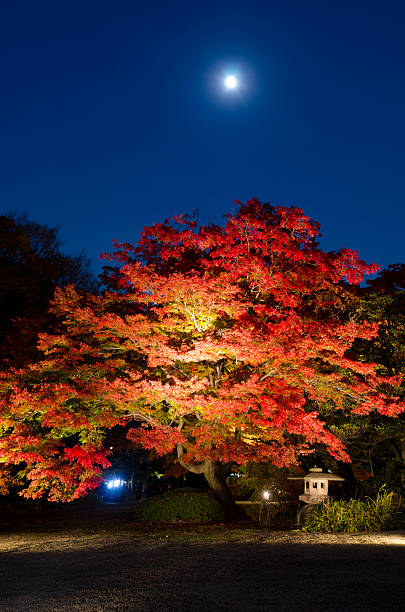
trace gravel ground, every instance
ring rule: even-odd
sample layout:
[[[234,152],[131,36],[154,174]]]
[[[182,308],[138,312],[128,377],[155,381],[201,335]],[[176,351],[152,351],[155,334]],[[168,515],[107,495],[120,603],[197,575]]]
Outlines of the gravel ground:
[[[138,524],[125,521],[117,524],[99,525],[82,529],[62,528],[51,523],[47,531],[42,529],[3,533],[0,539],[0,611],[110,611],[118,610],[223,611],[300,610],[304,611],[347,610],[405,610],[405,532],[349,535],[318,535],[226,527],[188,527],[146,530]]]

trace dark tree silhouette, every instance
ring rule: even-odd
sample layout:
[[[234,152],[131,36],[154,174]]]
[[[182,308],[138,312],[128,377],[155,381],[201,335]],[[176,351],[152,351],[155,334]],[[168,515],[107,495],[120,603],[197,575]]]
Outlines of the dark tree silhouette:
[[[83,251],[77,256],[65,255],[61,249],[62,244],[58,235],[59,230],[33,221],[25,214],[9,213],[0,217],[0,361],[3,366],[21,362],[25,357],[32,358],[34,354],[37,333],[42,330],[50,318],[47,314],[49,302],[56,288],[73,284],[78,291],[95,292],[97,287],[96,280],[90,270],[90,262]]]

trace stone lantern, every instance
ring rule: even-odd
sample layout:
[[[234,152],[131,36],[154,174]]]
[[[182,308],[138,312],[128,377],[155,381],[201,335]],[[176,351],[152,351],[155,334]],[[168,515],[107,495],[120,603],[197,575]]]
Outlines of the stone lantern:
[[[324,501],[328,495],[328,481],[343,481],[346,479],[328,472],[322,472],[322,468],[312,467],[307,474],[303,475],[288,477],[288,479],[295,480],[304,480],[304,493],[298,498],[305,503],[310,504],[318,503]]]
[[[302,518],[310,509],[310,506],[316,504],[320,503],[326,500],[328,496],[328,481],[343,481],[346,479],[328,472],[323,472],[322,468],[314,467],[309,469],[308,474],[289,477],[287,478],[291,480],[304,480],[304,493],[299,496],[299,499],[309,506],[303,506],[299,512],[297,518],[297,524],[301,524]]]

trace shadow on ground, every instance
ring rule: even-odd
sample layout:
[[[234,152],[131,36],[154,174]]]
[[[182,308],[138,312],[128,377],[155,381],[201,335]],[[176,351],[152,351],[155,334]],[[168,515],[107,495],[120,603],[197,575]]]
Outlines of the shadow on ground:
[[[212,543],[200,545],[195,543],[138,543],[128,536],[115,545],[79,546],[76,550],[48,550],[44,552],[15,552],[2,555],[0,582],[3,611],[72,610],[92,611],[99,610],[315,610],[403,610],[405,606],[405,588],[404,584],[405,556],[404,547],[398,546],[280,544],[272,543]]]
[[[346,536],[300,534],[288,532],[273,532],[246,525],[239,529],[232,526],[158,528],[132,523],[127,506],[117,506],[70,513],[56,512],[27,520],[9,521],[0,540],[0,608],[1,612],[78,611],[84,612],[124,610],[147,611],[157,610],[184,611],[335,611],[366,611],[405,610],[405,533]]]

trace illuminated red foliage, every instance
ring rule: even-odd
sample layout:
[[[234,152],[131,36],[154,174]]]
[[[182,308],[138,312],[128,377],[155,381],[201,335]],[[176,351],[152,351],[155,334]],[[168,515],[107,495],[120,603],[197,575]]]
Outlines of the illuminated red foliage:
[[[119,263],[120,268],[110,268],[109,289],[101,296],[80,296],[72,287],[57,291],[51,309],[61,322],[58,333],[41,335],[39,345],[45,359],[22,371],[6,373],[2,380],[0,457],[4,465],[22,465],[25,478],[31,483],[24,494],[35,496],[50,488],[52,499],[71,499],[98,485],[102,469],[109,465],[103,443],[105,431],[119,425],[130,425],[129,439],[162,455],[177,449],[181,462],[190,466],[206,461],[223,462],[269,461],[284,467],[322,446],[336,459],[349,460],[342,443],[329,431],[321,415],[335,411],[364,414],[374,411],[394,417],[405,409],[394,393],[399,380],[381,377],[375,364],[356,361],[350,350],[357,337],[372,341],[379,326],[361,321],[347,313],[345,302],[349,285],[378,270],[376,264],[366,265],[353,250],[324,253],[316,242],[320,227],[298,208],[273,207],[252,199],[226,218],[225,226],[199,226],[184,215],[144,229],[137,245],[115,243],[115,254],[106,258]]]

